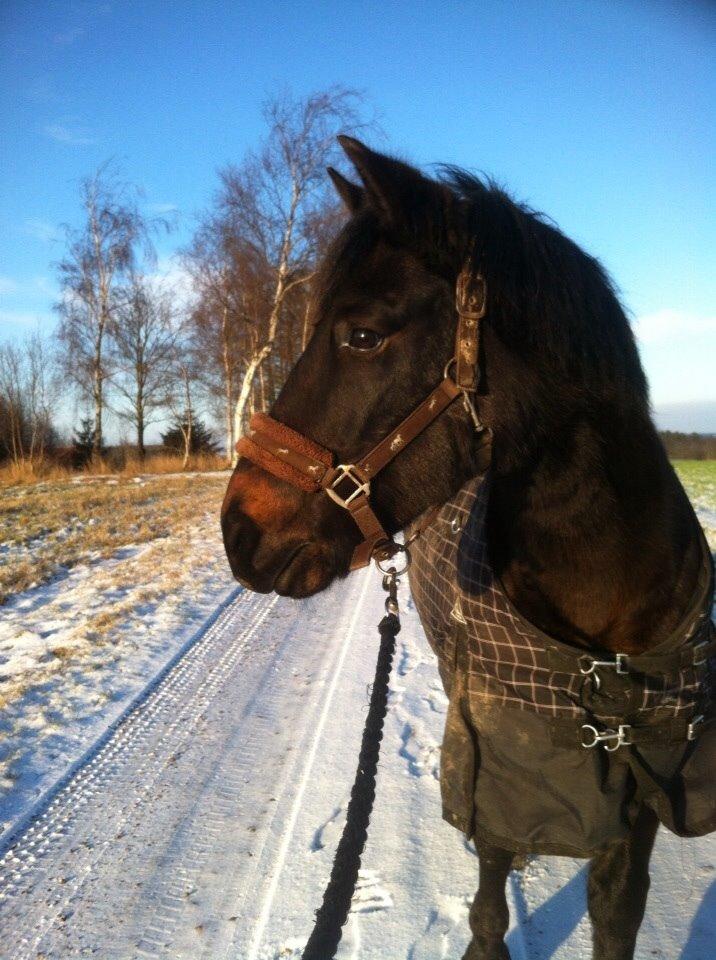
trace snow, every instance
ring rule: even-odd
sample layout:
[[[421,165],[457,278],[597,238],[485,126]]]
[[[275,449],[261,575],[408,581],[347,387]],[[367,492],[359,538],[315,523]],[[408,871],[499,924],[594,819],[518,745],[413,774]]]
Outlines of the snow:
[[[0,608],[0,831],[6,830],[121,712],[128,702],[235,587],[223,555],[214,508],[199,516],[180,545],[168,538],[120,548],[109,560],[89,559],[45,583],[17,595]],[[23,554],[32,548],[22,544]]]
[[[225,609],[76,770],[0,858],[0,927],[13,960],[96,955],[106,960],[161,958],[178,960],[272,960],[300,957],[325,885],[344,820],[374,668],[383,595],[375,571],[366,571],[305,602],[238,592]],[[338,956],[343,960],[433,960],[460,957],[469,938],[467,915],[477,884],[478,860],[460,834],[441,820],[437,773],[446,702],[418,617],[404,586],[401,592],[402,617],[373,812],[359,884]],[[716,838],[687,842],[660,831],[653,863],[653,887],[636,957],[689,960],[709,960],[716,929]],[[512,925],[507,939],[514,960],[572,960],[589,957],[589,930],[585,915],[585,863],[567,858],[538,858],[510,877],[508,888]]]

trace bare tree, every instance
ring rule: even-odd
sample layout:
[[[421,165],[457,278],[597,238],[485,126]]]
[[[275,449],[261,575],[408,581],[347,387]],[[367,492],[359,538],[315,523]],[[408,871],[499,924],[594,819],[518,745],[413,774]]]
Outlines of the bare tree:
[[[184,442],[184,448],[182,470],[187,469],[192,447],[194,420],[194,408],[192,392],[193,374],[190,366],[187,362],[179,361],[175,369],[176,384],[182,407],[181,415],[177,415],[178,409],[176,402],[172,408]]]
[[[184,264],[191,276],[196,299],[191,316],[195,339],[202,343],[200,370],[202,379],[217,408],[218,418],[224,422],[227,455],[230,459],[234,444],[234,410],[237,392],[245,367],[245,358],[250,351],[251,329],[265,312],[265,303],[257,307],[257,276],[253,276],[249,265],[250,257],[242,256],[240,245],[232,235],[225,219],[214,210],[203,217],[190,246],[184,253]]]
[[[190,456],[196,445],[194,440],[201,439],[202,424],[197,420],[198,396],[201,390],[199,373],[202,351],[195,342],[185,336],[182,342],[182,348],[176,352],[170,373],[167,407],[171,415],[174,430],[180,434],[183,448],[183,462],[182,469],[186,469]],[[199,433],[195,436],[195,427],[198,423]]]
[[[157,411],[166,405],[170,387],[169,382],[178,347],[178,324],[169,293],[147,277],[133,275],[125,297],[111,314],[107,330],[109,335],[109,355],[111,359],[112,383],[126,405],[116,410],[118,415],[133,425],[136,433],[137,454],[140,460],[145,459],[145,430],[156,418]]]
[[[25,343],[27,405],[29,410],[30,422],[29,456],[31,461],[43,461],[48,441],[53,438],[55,432],[52,423],[52,414],[58,394],[58,381],[55,375],[55,358],[46,341],[37,330],[29,336]]]
[[[234,242],[244,253],[248,251],[268,276],[268,304],[259,324],[255,325],[253,342],[236,394],[233,440],[241,435],[256,376],[273,352],[287,300],[293,290],[311,279],[315,266],[317,232],[314,226],[327,206],[336,206],[326,186],[325,167],[339,161],[336,142],[337,132],[360,129],[359,112],[360,98],[354,91],[335,86],[329,90],[298,99],[285,92],[264,104],[264,116],[270,129],[262,148],[238,166],[228,166],[220,173],[221,188],[218,200],[226,243]]]
[[[27,412],[23,386],[22,358],[20,351],[14,344],[8,343],[0,346],[0,404],[2,440],[6,455],[17,465],[24,459]]]
[[[53,438],[52,413],[58,387],[52,373],[52,359],[47,344],[39,333],[35,332],[19,345],[7,344],[0,346],[0,443],[6,455],[16,464],[26,460],[35,463],[43,459],[48,442]]]
[[[59,264],[62,298],[57,307],[60,317],[58,337],[63,350],[66,371],[93,404],[95,454],[99,454],[103,441],[103,415],[105,404],[105,384],[109,375],[106,341],[109,323],[120,301],[119,288],[133,266],[140,248],[151,257],[152,251],[148,236],[148,223],[139,211],[134,191],[120,179],[111,164],[105,164],[81,183],[80,194],[84,220],[79,228],[66,227],[67,254]]]

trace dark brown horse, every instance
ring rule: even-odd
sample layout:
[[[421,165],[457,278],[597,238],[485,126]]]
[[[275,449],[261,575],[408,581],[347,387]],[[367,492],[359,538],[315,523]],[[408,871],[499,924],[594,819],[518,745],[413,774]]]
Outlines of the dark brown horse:
[[[485,533],[492,569],[510,603],[537,631],[577,651],[637,658],[669,641],[689,611],[704,565],[701,535],[690,504],[666,456],[650,417],[647,388],[630,327],[602,267],[550,224],[491,185],[452,169],[438,182],[349,138],[340,138],[363,183],[360,187],[331,172],[351,216],[323,266],[315,309],[315,332],[271,411],[272,417],[335,455],[335,463],[353,464],[392,430],[439,383],[455,349],[455,281],[467,262],[485,278],[489,298],[480,341],[478,411],[493,439]],[[224,542],[234,576],[252,590],[306,598],[348,573],[351,554],[361,537],[350,515],[322,492],[303,491],[242,457],[231,479],[222,511]],[[478,472],[478,443],[467,409],[455,402],[409,445],[372,481],[371,502],[387,533],[396,533],[435,504],[445,503]],[[659,819],[658,801],[631,809],[623,838],[592,851],[588,896],[596,960],[631,960],[645,906],[649,859]],[[508,918],[504,886],[516,849],[475,833],[480,863],[479,888],[470,917],[473,939],[465,956],[475,960],[505,960]],[[716,827],[711,800],[711,816],[698,833]],[[651,770],[648,782],[670,787]],[[689,799],[680,783],[681,806]]]

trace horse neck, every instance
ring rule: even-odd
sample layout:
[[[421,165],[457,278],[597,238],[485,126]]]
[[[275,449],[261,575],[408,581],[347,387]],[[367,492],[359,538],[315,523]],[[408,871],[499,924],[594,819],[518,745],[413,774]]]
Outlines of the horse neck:
[[[525,617],[549,635],[588,648],[637,653],[650,648],[669,636],[689,608],[701,560],[701,547],[694,513],[644,409],[628,410],[622,403],[598,417],[579,415],[555,424],[538,446],[525,442],[522,455],[515,456],[514,436],[501,444],[499,426],[496,430],[487,525],[488,545],[496,572],[512,602]]]

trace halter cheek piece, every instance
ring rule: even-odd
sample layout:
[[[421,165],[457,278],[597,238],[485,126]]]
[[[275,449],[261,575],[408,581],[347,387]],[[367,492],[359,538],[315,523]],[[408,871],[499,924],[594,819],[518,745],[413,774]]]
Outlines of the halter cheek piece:
[[[456,287],[456,307],[458,318],[454,356],[446,366],[443,380],[406,418],[369,452],[354,463],[334,465],[334,456],[332,452],[265,414],[257,413],[252,416],[247,434],[238,441],[236,448],[239,454],[278,478],[306,492],[324,491],[336,504],[349,511],[364,539],[354,550],[350,570],[366,566],[374,555],[378,561],[387,559],[401,549],[387,534],[370,503],[370,481],[460,396],[477,430],[483,431],[472,397],[477,386],[480,322],[486,311],[486,286],[481,274],[474,275],[465,267],[458,277]]]

